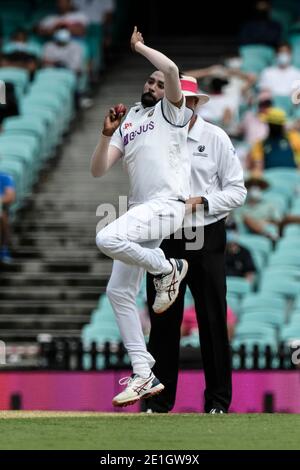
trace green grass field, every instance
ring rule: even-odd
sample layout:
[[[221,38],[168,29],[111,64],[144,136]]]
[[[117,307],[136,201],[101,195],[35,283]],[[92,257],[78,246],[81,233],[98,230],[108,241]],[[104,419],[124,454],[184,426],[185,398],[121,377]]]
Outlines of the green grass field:
[[[221,415],[186,414],[160,415],[132,414],[71,413],[37,412],[0,412],[0,450],[52,450],[56,449],[65,450],[138,450],[189,450],[222,449],[300,449],[300,415],[277,414]]]

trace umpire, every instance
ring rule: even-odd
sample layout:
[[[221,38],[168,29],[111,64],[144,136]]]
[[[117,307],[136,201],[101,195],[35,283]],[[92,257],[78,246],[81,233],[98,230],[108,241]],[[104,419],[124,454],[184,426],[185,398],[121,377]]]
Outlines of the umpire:
[[[181,284],[179,296],[174,304],[164,313],[160,315],[154,313],[152,309],[155,293],[152,276],[147,274],[147,298],[151,322],[151,329],[148,348],[156,360],[153,371],[166,388],[161,394],[145,401],[148,411],[165,413],[171,411],[175,403],[179,364],[180,332],[184,309],[184,295],[188,284],[194,299],[200,338],[200,342],[206,386],[205,393],[205,413],[226,413],[230,405],[232,392],[231,377],[231,364],[226,317],[227,310],[226,297],[225,254],[226,239],[225,220],[231,210],[244,204],[246,196],[242,169],[234,148],[228,136],[222,129],[205,121],[195,113],[190,123],[188,143],[192,164],[191,193],[194,197],[189,200],[193,213],[186,216],[185,226],[190,225],[198,240],[204,235],[204,246],[192,248],[190,234],[183,228],[180,234],[164,240],[161,246],[167,258],[186,258],[189,264],[187,276]],[[189,107],[196,110],[200,95],[195,78],[184,76],[181,80],[181,86]]]

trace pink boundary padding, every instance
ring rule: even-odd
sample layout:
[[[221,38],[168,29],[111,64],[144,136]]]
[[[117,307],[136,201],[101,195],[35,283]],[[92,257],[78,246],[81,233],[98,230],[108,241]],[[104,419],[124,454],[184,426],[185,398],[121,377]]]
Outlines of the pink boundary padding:
[[[6,410],[10,408],[10,398],[12,394],[20,394],[22,398],[22,409],[26,410],[97,411],[108,412],[119,411],[111,406],[111,398],[123,388],[118,385],[119,378],[131,374],[127,371],[109,372],[38,372],[0,372],[0,410]],[[263,412],[264,394],[272,394],[274,398],[274,411],[279,412],[300,413],[300,371],[270,371],[266,372],[236,371],[233,375],[233,396],[231,412],[244,413]],[[179,376],[176,405],[173,412],[203,412],[203,403],[204,377],[202,371],[182,371]],[[139,405],[118,410],[124,412],[139,412]]]

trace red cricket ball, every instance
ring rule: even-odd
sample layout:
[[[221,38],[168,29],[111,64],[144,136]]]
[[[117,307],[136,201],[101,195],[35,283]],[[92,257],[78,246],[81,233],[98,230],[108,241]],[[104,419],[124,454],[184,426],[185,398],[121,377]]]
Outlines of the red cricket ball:
[[[116,105],[114,108],[116,115],[119,116],[121,114],[125,115],[127,111],[127,109],[124,104],[120,103],[121,104]]]

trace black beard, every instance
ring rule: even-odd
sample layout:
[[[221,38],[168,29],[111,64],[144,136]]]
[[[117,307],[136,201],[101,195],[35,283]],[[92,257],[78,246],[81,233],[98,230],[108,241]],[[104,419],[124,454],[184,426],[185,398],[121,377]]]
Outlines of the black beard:
[[[143,107],[147,108],[148,107],[152,107],[156,105],[158,101],[150,92],[145,92],[147,93],[143,93],[141,97],[141,102],[143,106]]]

